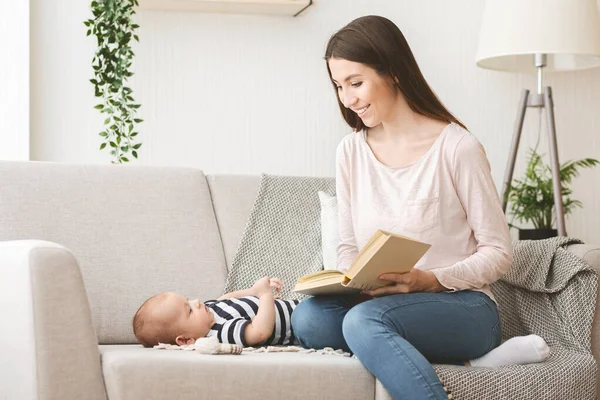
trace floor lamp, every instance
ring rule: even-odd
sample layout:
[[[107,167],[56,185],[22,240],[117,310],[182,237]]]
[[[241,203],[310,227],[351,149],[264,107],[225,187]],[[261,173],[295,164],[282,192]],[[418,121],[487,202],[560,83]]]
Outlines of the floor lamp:
[[[543,71],[561,71],[585,69],[600,66],[600,18],[595,0],[486,0],[480,35],[476,62],[479,67],[495,70],[522,72],[537,70],[537,93],[531,95],[529,90],[523,90],[517,114],[508,162],[506,167],[502,191],[503,209],[506,213],[507,197],[511,183],[525,115],[527,108],[543,108],[546,112],[555,209],[558,233],[561,237],[566,235],[558,154],[552,92],[551,87],[543,87]]]

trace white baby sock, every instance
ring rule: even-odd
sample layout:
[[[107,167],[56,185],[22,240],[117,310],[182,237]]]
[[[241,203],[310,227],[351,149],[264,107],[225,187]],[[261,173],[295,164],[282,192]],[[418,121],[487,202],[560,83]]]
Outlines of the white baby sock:
[[[513,337],[481,357],[470,361],[471,366],[480,367],[499,367],[505,365],[514,365],[534,363],[544,361],[550,354],[550,349],[542,337],[533,335]]]

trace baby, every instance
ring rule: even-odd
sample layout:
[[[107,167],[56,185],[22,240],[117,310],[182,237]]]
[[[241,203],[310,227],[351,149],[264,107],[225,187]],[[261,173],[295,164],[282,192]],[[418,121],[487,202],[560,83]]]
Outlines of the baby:
[[[277,293],[281,292],[282,282],[277,278],[264,277],[258,280],[251,288],[226,294],[215,300],[210,300],[202,303],[196,299],[191,300],[172,292],[162,293],[152,297],[143,303],[134,316],[133,323],[134,335],[144,347],[152,347],[159,343],[182,345],[193,344],[199,338],[216,336],[220,343],[238,344],[245,347],[259,345],[286,345],[294,342],[291,326],[291,315],[299,300],[281,300],[272,294],[274,288]]]
[[[226,294],[215,300],[208,300],[204,304],[196,300],[189,300],[178,294],[169,292],[156,295],[145,301],[135,314],[133,321],[134,334],[140,343],[146,347],[152,347],[160,343],[182,345],[194,344],[197,339],[205,337],[216,337],[221,343],[236,344],[245,347],[259,345],[286,345],[295,343],[291,326],[291,315],[299,300],[280,300],[274,296],[273,289],[280,293],[283,282],[277,278],[264,277],[258,280],[251,288]],[[541,362],[548,358],[550,350],[544,339],[536,335],[513,337],[488,353],[464,364],[479,367],[496,367]]]

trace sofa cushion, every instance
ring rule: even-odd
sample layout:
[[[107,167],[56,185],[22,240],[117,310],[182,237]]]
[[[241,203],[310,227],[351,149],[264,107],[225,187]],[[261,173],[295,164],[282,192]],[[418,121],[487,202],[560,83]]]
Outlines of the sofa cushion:
[[[137,346],[110,345],[100,347],[105,384],[109,399],[114,400],[131,400],[135,399],[154,400],[164,399],[193,400],[201,398],[227,400],[241,399],[252,400],[278,400],[335,399],[355,400],[373,399],[375,391],[375,379],[357,359],[331,355],[288,353],[253,353],[238,355],[204,355],[186,351],[147,349]]]
[[[131,323],[134,313],[146,298],[163,291],[177,291],[184,295],[205,298],[219,296],[224,286],[226,271],[222,247],[207,183],[204,174],[199,169],[105,165],[79,165],[33,162],[0,162],[0,240],[37,239],[59,243],[71,251],[80,265],[89,300],[96,332],[101,343],[135,343]]]

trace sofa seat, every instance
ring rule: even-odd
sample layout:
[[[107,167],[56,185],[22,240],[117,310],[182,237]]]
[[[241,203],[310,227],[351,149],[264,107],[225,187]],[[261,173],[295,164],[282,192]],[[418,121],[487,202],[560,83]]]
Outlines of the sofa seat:
[[[360,363],[357,359],[332,355],[289,353],[244,353],[240,355],[204,355],[189,351],[147,349],[139,345],[100,345],[100,349],[103,374],[108,397],[112,400],[207,399],[232,400],[237,399],[267,399],[305,400],[328,399],[362,400],[375,398],[375,379]]]

